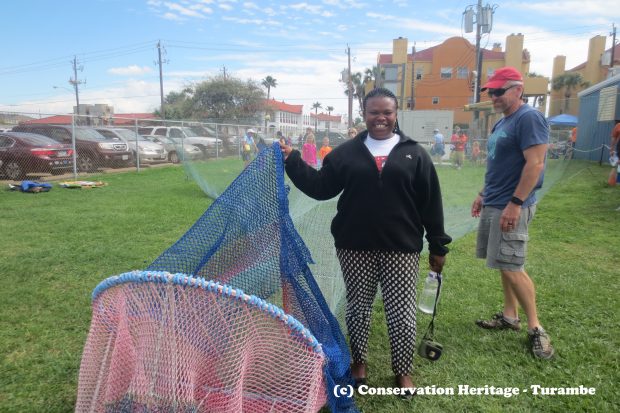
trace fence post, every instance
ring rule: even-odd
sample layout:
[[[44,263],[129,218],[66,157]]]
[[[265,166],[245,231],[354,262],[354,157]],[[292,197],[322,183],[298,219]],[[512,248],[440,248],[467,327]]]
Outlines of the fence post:
[[[139,139],[138,130],[138,120],[134,119],[135,138],[136,148],[136,168],[137,172],[140,172],[140,165],[139,152],[139,148],[138,137]]]
[[[215,130],[216,148],[216,159],[219,159],[219,153],[220,149],[219,148],[218,131],[218,125],[219,124],[215,123]]]
[[[74,180],[77,180],[77,153],[75,135],[75,114],[72,114],[72,137],[73,159],[73,166]]]

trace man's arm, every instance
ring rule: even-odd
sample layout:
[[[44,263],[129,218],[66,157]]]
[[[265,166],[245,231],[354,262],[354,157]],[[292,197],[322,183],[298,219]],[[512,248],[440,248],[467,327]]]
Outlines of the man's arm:
[[[530,147],[523,151],[526,162],[522,171],[520,180],[513,195],[521,200],[525,200],[533,190],[540,177],[540,175],[544,169],[545,163],[544,163],[548,145],[546,144],[539,144]],[[503,231],[508,231],[516,227],[519,220],[521,207],[511,202],[509,202],[503,211],[500,221],[500,225]]]
[[[617,144],[620,139],[620,128],[618,128],[619,123],[618,125],[617,123],[616,125],[612,131],[610,147],[610,150],[609,148],[611,154],[615,153]]]

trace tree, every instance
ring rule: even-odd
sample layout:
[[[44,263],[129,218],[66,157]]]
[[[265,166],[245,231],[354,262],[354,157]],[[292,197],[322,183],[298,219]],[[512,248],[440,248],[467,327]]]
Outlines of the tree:
[[[364,83],[372,83],[373,88],[382,86],[384,78],[384,71],[381,67],[376,65],[371,68],[367,68],[364,73]]]
[[[327,110],[329,116],[331,116],[331,112],[335,109],[334,108],[333,106],[327,106],[326,110]],[[331,121],[329,119],[327,122],[327,129],[329,135],[330,129],[330,125]]]
[[[577,87],[587,87],[589,84],[589,82],[584,81],[582,75],[576,72],[566,72],[554,78],[552,82],[552,90],[558,91],[564,88],[564,95],[565,99],[564,104],[564,109],[563,113],[567,113],[569,108],[569,102],[573,92]]]
[[[270,96],[270,90],[273,86],[273,88],[277,87],[277,80],[274,78],[270,76],[266,76],[266,78],[262,80],[262,84],[266,89],[267,87],[267,100],[269,100]]]
[[[173,91],[168,93],[164,100],[165,102],[165,114],[167,119],[176,120],[188,119],[192,118],[192,111],[193,103],[192,98],[193,94],[193,90],[191,86],[187,86],[180,92]],[[154,114],[161,117],[160,110],[156,110]]]
[[[365,93],[364,85],[362,81],[362,72],[357,72],[352,74],[351,75],[351,88],[352,96],[358,100],[359,108],[359,112],[361,116],[363,113],[363,100]],[[346,96],[349,96],[350,91],[348,86],[344,92]]]
[[[193,118],[204,120],[239,122],[250,123],[258,121],[260,112],[265,109],[264,100],[265,96],[263,91],[257,82],[250,80],[245,81],[229,76],[218,75],[198,84],[194,88],[192,112]]]
[[[321,108],[322,108],[322,104],[319,102],[315,102],[314,104],[313,102],[312,108],[315,109],[315,134],[318,133],[318,109]]]

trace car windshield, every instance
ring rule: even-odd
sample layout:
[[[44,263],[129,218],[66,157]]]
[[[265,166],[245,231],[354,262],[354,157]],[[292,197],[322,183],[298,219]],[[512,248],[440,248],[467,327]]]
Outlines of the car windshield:
[[[92,129],[81,129],[75,128],[76,139],[77,138],[82,140],[99,141],[107,141],[110,140],[98,132]]]
[[[183,127],[181,128],[187,137],[198,137],[201,135],[199,135],[193,130],[189,127]]]
[[[124,139],[130,141],[128,140],[135,141],[136,139],[136,135],[138,141],[148,141],[148,139],[147,139],[142,136],[137,134],[134,130],[124,129],[114,129],[114,131]]]

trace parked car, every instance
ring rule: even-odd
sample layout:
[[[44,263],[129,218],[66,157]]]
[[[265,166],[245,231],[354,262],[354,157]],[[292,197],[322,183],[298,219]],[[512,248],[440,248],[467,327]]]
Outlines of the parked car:
[[[185,142],[199,147],[203,153],[204,158],[219,156],[223,154],[221,140],[213,137],[200,136],[189,127],[184,127],[176,126],[170,127],[157,126],[153,127],[138,127],[138,133],[144,136],[149,135],[165,136],[176,140],[181,139]]]
[[[143,138],[160,145],[164,146],[168,155],[168,161],[176,164],[183,160],[196,160],[201,158],[203,154],[200,148],[194,145],[187,143],[183,143],[180,139],[176,140],[162,136],[151,135],[142,136]]]
[[[91,128],[80,126],[75,126],[75,142],[77,153],[77,166],[80,171],[85,172],[91,172],[103,167],[121,167],[130,166],[133,161],[132,153],[127,144],[123,141],[119,139],[109,139],[105,137]],[[23,124],[13,128],[13,131],[35,133],[43,135],[62,143],[72,145],[72,126],[66,125],[34,124]]]
[[[96,127],[95,130],[111,140],[117,138],[127,143],[133,154],[134,158],[137,158],[136,149],[136,143],[137,141],[139,159],[140,163],[157,163],[166,162],[168,159],[168,154],[164,146],[160,145],[149,140],[138,134],[133,130],[122,128]]]
[[[217,138],[221,141],[220,149],[220,153],[225,154],[223,155],[237,154],[239,150],[238,146],[235,143],[235,136],[228,133],[225,131],[217,134]],[[201,124],[195,125],[190,124],[188,127],[192,129],[197,135],[202,136],[207,136],[215,134],[215,130],[212,128],[208,128]]]
[[[73,167],[73,150],[71,145],[62,144],[45,136],[30,133],[6,132],[0,134],[0,173],[13,180],[20,179],[31,173],[60,174],[71,171]]]

